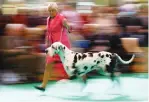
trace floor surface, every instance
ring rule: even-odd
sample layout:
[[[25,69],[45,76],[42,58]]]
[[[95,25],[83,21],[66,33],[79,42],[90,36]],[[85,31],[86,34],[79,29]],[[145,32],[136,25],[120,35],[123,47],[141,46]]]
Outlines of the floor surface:
[[[17,84],[13,85],[0,85],[0,102],[102,102],[106,101],[115,102],[122,102],[133,101],[144,102],[148,100],[148,73],[138,73],[136,74],[125,74],[121,75],[120,80],[120,84],[111,82],[108,78],[104,77],[98,77],[90,78],[88,79],[86,87],[84,87],[84,84],[78,79],[72,80],[68,80],[64,79],[56,82],[55,81],[49,82],[45,92],[41,92],[33,88],[35,87],[32,86],[39,85],[41,84],[39,83]]]

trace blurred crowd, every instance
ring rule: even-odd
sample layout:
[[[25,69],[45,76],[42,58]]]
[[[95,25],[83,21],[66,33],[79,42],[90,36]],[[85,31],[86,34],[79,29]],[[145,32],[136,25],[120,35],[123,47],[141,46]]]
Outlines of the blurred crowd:
[[[127,46],[129,46],[128,50],[129,49],[133,49],[133,47],[148,46],[148,4],[142,4],[142,5],[138,2],[133,3],[131,2],[126,2],[122,5],[117,6],[99,5],[93,4],[95,5],[90,5],[90,9],[86,12],[81,10],[84,6],[77,7],[77,2],[69,2],[66,0],[61,0],[61,2],[57,2],[59,6],[61,12],[67,19],[72,27],[72,31],[69,35],[73,46],[78,48],[78,43],[82,43],[82,39],[85,43],[84,45],[79,45],[80,48],[84,48],[83,51],[94,51],[93,48],[97,51],[104,50],[108,50],[116,52],[120,51],[120,46],[123,40],[119,38],[137,38],[138,43],[136,43],[130,47],[129,44],[127,44],[132,42],[127,42],[126,49],[127,51]],[[19,55],[23,56],[23,60],[24,59],[28,60],[28,66],[35,62],[31,62],[29,59],[37,59],[37,55],[33,58],[27,53],[35,54],[43,52],[45,48],[44,45],[44,41],[46,29],[46,20],[49,15],[47,9],[48,2],[40,5],[22,6],[16,7],[15,5],[15,13],[10,14],[7,12],[14,12],[11,8],[14,9],[13,5],[9,7],[8,6],[9,10],[5,9],[7,7],[1,7],[0,12],[0,51],[1,57],[0,59],[1,65],[4,69],[9,62],[9,67],[16,68],[15,64],[22,68],[22,65],[27,65],[27,63],[22,64]],[[41,61],[38,60],[37,63],[41,62],[38,66],[37,64],[36,67],[42,66]],[[102,46],[108,46],[109,50]],[[135,52],[141,52],[135,49],[134,53]],[[18,58],[18,59],[15,63],[14,61]],[[18,65],[19,60],[21,64]],[[24,57],[25,54],[28,57]],[[31,68],[29,70],[34,67],[30,66]],[[8,59],[5,57],[8,56]],[[100,49],[97,48],[100,47]]]
[[[88,13],[78,12],[76,9],[76,2],[63,2],[67,0],[62,0],[62,2],[58,2],[60,8],[60,12],[65,16],[71,25],[73,29],[71,33],[74,34],[79,34],[85,38],[86,39],[91,40],[100,39],[99,35],[119,35],[123,37],[128,37],[133,36],[137,34],[138,33],[142,35],[137,35],[143,44],[147,44],[147,39],[146,39],[148,35],[147,33],[148,25],[148,7],[143,5],[138,7],[130,2],[128,2],[123,5],[118,7],[116,6],[110,6],[92,5],[90,11],[92,12]],[[15,14],[8,14],[2,13],[2,9],[1,8],[0,17],[0,35],[3,36],[21,36],[26,38],[29,42],[26,43],[35,43],[31,41],[29,41],[34,39],[39,40],[39,43],[43,43],[44,37],[46,30],[46,20],[49,15],[46,8],[46,3],[45,5],[40,7],[41,6],[31,8],[27,7],[18,7]],[[132,35],[132,33],[136,34]]]

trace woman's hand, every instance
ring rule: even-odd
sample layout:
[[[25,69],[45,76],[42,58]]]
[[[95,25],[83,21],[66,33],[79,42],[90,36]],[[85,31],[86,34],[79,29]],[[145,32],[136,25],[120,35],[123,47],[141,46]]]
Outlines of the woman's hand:
[[[51,45],[47,43],[46,44],[45,42],[45,46],[48,47]]]
[[[48,37],[46,37],[45,42],[45,46],[48,47],[51,45],[50,40],[49,42]]]

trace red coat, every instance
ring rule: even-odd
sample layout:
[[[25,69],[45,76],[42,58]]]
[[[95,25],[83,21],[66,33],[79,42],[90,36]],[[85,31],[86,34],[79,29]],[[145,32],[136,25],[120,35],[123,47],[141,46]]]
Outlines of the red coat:
[[[55,42],[59,41],[65,45],[69,48],[70,48],[70,44],[66,29],[64,28],[63,24],[64,16],[58,13],[53,19],[50,19],[50,17],[48,17],[47,22],[47,31],[46,36],[48,36],[48,40],[49,40],[51,44]],[[47,55],[46,62],[49,63],[55,61],[60,61],[60,59],[58,55],[56,55],[52,57],[48,56]]]

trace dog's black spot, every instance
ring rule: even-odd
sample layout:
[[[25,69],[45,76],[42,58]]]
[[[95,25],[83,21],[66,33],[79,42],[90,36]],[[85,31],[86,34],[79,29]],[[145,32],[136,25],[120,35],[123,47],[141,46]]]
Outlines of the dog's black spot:
[[[74,75],[69,77],[70,80],[76,79],[77,77],[73,72]]]
[[[74,57],[72,68],[75,68],[75,64],[77,63],[77,52]]]
[[[93,67],[95,66],[91,66],[91,69],[95,68]]]
[[[112,81],[113,81],[115,77],[114,74],[114,70],[117,66],[117,62],[115,54],[112,54],[111,58],[112,56],[111,61],[109,65],[106,65],[106,71],[110,73],[112,74],[110,76]]]
[[[101,63],[99,62],[101,61],[97,61],[97,64]]]
[[[83,72],[78,72],[78,75],[85,73]]]
[[[89,57],[93,57],[93,53],[91,52],[88,53]]]
[[[77,52],[74,57],[74,61],[72,62],[76,63],[77,61]]]
[[[76,69],[76,66],[74,62],[72,65],[73,70],[74,69]]]
[[[101,55],[101,58],[105,57],[103,56],[105,55]]]
[[[83,54],[82,59],[86,58],[87,57],[86,54]]]
[[[75,76],[78,72],[78,70],[74,70],[73,74],[74,73]]]
[[[52,48],[55,49],[55,48],[52,44]]]
[[[78,59],[80,60],[81,59],[81,55],[78,55]]]
[[[58,49],[61,49],[61,46],[59,46]]]
[[[65,51],[65,46],[63,48]]]
[[[101,54],[101,53],[99,53],[98,55],[100,58]]]
[[[112,59],[112,55],[109,55],[110,59]]]
[[[96,60],[93,61],[96,62]]]
[[[111,72],[111,68],[109,67],[112,65],[106,65],[106,70],[107,72]]]
[[[106,54],[106,57],[109,57],[109,54]]]
[[[89,68],[86,66],[84,66],[84,69],[87,70]]]

